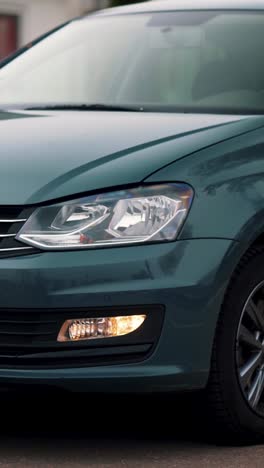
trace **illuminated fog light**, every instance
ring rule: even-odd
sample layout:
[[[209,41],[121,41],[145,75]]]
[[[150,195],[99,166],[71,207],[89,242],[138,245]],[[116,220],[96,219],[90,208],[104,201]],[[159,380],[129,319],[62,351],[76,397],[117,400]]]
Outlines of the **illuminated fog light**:
[[[129,334],[141,327],[146,318],[146,315],[133,315],[129,316],[110,317],[100,318],[90,318],[67,320],[63,325],[57,339],[59,342],[74,341],[87,340],[103,338],[117,337]]]

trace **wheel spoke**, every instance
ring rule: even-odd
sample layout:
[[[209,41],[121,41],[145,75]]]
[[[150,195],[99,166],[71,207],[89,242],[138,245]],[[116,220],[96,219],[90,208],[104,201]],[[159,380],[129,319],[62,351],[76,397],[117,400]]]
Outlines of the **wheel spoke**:
[[[262,311],[263,310],[260,310],[253,301],[251,298],[247,305],[246,310],[247,313],[255,325],[256,327],[256,329],[264,331],[264,315]]]
[[[255,337],[254,333],[253,333],[249,330],[243,325],[241,325],[239,335],[239,342],[241,342],[248,346],[249,348],[260,351],[262,349],[262,345],[259,340]]]
[[[263,393],[264,387],[264,375],[263,370],[259,370],[253,382],[248,395],[248,400],[252,407],[256,408]]]
[[[241,384],[244,389],[250,384],[250,381],[254,373],[262,362],[262,351],[261,351],[256,354],[255,354],[241,367],[239,371]]]

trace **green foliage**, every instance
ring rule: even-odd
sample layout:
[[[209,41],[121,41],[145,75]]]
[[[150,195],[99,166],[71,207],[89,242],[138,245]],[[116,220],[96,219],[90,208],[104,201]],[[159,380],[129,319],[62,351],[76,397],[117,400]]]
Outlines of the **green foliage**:
[[[121,6],[129,4],[139,3],[141,1],[141,2],[146,0],[112,0],[110,2],[110,6]]]

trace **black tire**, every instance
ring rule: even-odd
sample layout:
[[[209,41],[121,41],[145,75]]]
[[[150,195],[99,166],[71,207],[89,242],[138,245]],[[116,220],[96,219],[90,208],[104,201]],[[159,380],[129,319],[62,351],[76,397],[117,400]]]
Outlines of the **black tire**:
[[[215,438],[216,434],[219,441],[231,444],[250,444],[264,442],[264,391],[258,405],[258,409],[254,408],[249,401],[250,387],[246,396],[246,390],[242,388],[241,367],[239,367],[238,355],[239,341],[243,340],[237,332],[241,330],[242,317],[245,317],[245,308],[248,300],[253,292],[264,283],[264,247],[257,247],[250,250],[241,261],[234,274],[228,289],[218,322],[213,350],[211,371],[206,392],[206,403],[209,407],[210,428]],[[260,340],[264,343],[264,333]],[[255,372],[263,372],[261,367]],[[263,362],[264,360],[264,345],[263,346]],[[262,398],[263,400],[263,415],[262,412]],[[262,290],[259,289],[259,294],[262,294]],[[264,285],[263,290],[264,299]]]

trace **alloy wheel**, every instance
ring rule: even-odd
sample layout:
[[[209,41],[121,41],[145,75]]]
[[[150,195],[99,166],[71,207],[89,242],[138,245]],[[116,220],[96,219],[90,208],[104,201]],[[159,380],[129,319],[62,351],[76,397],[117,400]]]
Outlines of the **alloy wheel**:
[[[238,377],[243,394],[251,408],[260,416],[264,417],[264,282],[261,282],[252,292],[246,302],[244,307],[238,329],[236,348],[236,358]]]

